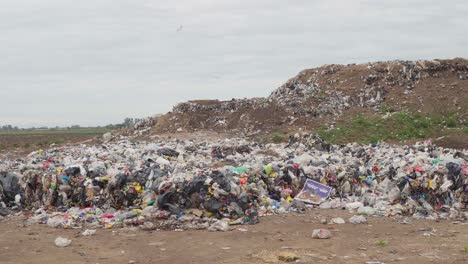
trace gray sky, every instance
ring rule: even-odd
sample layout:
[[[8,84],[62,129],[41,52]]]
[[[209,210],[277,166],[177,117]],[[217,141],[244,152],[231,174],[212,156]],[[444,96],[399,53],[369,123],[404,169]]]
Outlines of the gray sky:
[[[174,104],[191,99],[219,98],[223,99],[264,96],[303,69],[334,63],[348,63],[395,59],[422,59],[468,57],[468,0],[238,0],[232,1],[210,0],[15,0],[1,0],[0,16],[0,123],[22,126],[53,125],[101,125],[120,122],[126,117],[143,117],[168,111]],[[180,32],[176,29],[181,25],[185,26]]]

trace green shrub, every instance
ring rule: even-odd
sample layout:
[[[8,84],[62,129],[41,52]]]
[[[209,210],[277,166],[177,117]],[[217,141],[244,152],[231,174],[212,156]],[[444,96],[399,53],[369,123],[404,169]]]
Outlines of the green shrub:
[[[278,134],[274,135],[271,139],[274,143],[280,143],[284,141],[285,139],[285,137],[283,135]]]
[[[362,143],[375,143],[381,141],[386,141],[390,140],[403,141],[411,139],[422,139],[427,138],[437,132],[443,132],[445,128],[462,128],[464,133],[468,133],[468,126],[460,122],[455,114],[435,115],[424,115],[417,113],[411,113],[403,111],[401,112],[396,112],[384,119],[384,118],[377,116],[366,117],[362,115],[359,115],[333,129],[328,129],[321,127],[317,132],[321,137],[330,142],[335,143],[344,143],[354,141]]]
[[[389,242],[385,240],[378,240],[376,243],[376,245],[383,247],[384,246],[388,245]]]

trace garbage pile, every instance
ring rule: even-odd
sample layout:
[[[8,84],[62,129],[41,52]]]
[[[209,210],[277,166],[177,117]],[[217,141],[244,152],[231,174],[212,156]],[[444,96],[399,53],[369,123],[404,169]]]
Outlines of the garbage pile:
[[[211,101],[206,100],[202,102],[198,101],[191,101],[177,104],[173,109],[174,113],[199,112],[204,112],[206,111],[219,114],[222,113],[236,111],[242,108],[252,108],[256,109],[264,106],[266,102],[264,99],[258,98],[253,98],[251,99],[233,99],[228,101],[210,100]]]
[[[265,98],[252,98],[248,99],[234,99],[227,101],[212,100],[192,101],[177,104],[169,115],[171,122],[159,128],[165,131],[180,131],[196,129],[209,129],[225,131],[231,127],[235,127],[243,129],[248,129],[248,127],[253,126],[256,118],[252,118],[251,113],[271,112],[272,101]],[[267,118],[264,115],[260,114],[265,122]]]
[[[383,144],[366,145],[350,144],[339,146],[329,144],[315,135],[303,135],[295,134],[286,144],[261,144],[238,138],[213,141],[201,140],[169,140],[154,142],[132,142],[126,138],[90,146],[83,145],[35,151],[23,159],[0,161],[0,217],[21,213],[25,215],[30,223],[41,223],[56,228],[84,227],[89,228],[113,228],[127,226],[139,226],[143,229],[207,229],[211,231],[225,231],[238,224],[257,224],[261,216],[291,212],[302,212],[308,208],[340,208],[354,211],[361,215],[408,216],[425,219],[466,219],[468,200],[468,170],[467,151],[436,147],[427,142],[402,147]]]
[[[270,100],[276,101],[285,108],[288,112],[311,116],[323,116],[327,115],[338,116],[348,109],[354,106],[368,108],[378,111],[390,90],[400,90],[408,96],[420,81],[431,78],[437,79],[448,72],[460,80],[465,80],[468,75],[468,63],[464,60],[402,61],[379,62],[360,65],[328,65],[318,68],[303,71],[280,87],[269,96]],[[352,75],[352,71],[360,73],[356,76]]]
[[[147,117],[139,120],[134,124],[133,129],[136,130],[140,130],[149,128],[155,125],[157,120],[157,117],[159,116],[150,116],[152,117]]]
[[[155,126],[162,131],[190,131],[196,129],[209,129],[217,131],[230,131],[234,129],[251,134],[261,130],[268,132],[274,129],[309,126],[315,121],[329,125],[345,114],[353,111],[366,109],[376,113],[386,109],[397,111],[409,110],[428,114],[439,113],[430,105],[439,104],[448,112],[454,112],[463,116],[466,111],[462,103],[467,101],[466,93],[468,70],[468,61],[464,59],[417,61],[392,61],[361,64],[337,65],[328,65],[303,71],[272,92],[268,97],[262,98],[234,99],[228,101],[208,100],[190,101],[176,105],[167,116],[171,122],[166,122]]]

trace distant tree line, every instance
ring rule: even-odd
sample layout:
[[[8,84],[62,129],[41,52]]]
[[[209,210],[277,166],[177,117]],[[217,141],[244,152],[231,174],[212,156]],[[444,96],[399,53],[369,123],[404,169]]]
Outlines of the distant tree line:
[[[119,124],[111,124],[103,126],[89,127],[82,127],[79,125],[74,125],[66,127],[61,127],[57,126],[53,127],[43,126],[39,127],[21,128],[17,127],[19,126],[5,125],[0,125],[0,131],[11,131],[32,130],[54,130],[52,129],[61,130],[67,130],[88,129],[99,128],[106,129],[115,129],[130,128],[134,126],[134,124],[141,120],[142,119],[134,118],[125,118],[123,122]]]
[[[4,126],[0,126],[0,130],[5,131],[11,131],[18,130],[20,129],[16,126],[8,125],[2,125]]]

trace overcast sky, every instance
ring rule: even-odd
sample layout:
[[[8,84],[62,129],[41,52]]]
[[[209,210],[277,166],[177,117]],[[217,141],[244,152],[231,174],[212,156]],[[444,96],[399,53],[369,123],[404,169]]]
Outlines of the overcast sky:
[[[265,96],[301,70],[326,64],[363,62],[396,59],[422,59],[468,57],[468,0],[235,0],[231,1],[211,0],[2,0],[0,11],[0,123],[22,126],[54,125],[102,125],[121,122],[125,117],[143,117],[168,111],[177,103],[191,99],[219,98],[224,99]],[[184,29],[176,31],[182,24]]]

